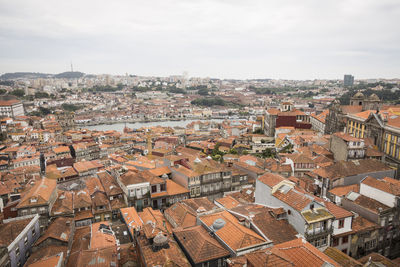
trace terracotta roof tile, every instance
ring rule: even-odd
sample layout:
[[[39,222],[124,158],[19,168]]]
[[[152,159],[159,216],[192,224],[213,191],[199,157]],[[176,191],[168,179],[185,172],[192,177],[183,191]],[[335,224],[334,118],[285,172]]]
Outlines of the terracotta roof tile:
[[[343,266],[356,267],[362,267],[362,264],[353,258],[339,250],[339,249],[332,247],[327,247],[329,248],[325,249],[324,254],[325,254],[335,261]]]
[[[164,213],[168,219],[169,220],[173,220],[169,222],[175,227],[179,227],[186,228],[191,227],[196,225],[196,213],[190,208],[186,205],[181,202],[177,202],[167,209],[166,209]]]
[[[342,186],[336,187],[328,191],[331,193],[331,194],[342,197],[346,195],[350,192],[354,192],[358,193],[359,191],[359,184],[355,184],[355,185]]]
[[[342,266],[337,263],[319,250],[306,241],[300,238],[296,239],[297,240],[290,241],[276,245],[270,249],[271,252],[282,257],[283,258],[288,260],[293,263],[295,267],[312,266],[324,266],[325,261],[335,266]]]
[[[369,176],[368,175],[361,183],[380,190],[385,192],[396,196],[400,196],[400,182],[394,179],[386,177],[388,178],[380,180],[379,180]]]
[[[267,241],[259,235],[250,229],[240,224],[236,218],[232,215],[226,211],[215,213],[201,216],[200,219],[202,222],[210,228],[212,228],[213,223],[218,219],[225,221],[225,225],[221,228],[215,231],[215,235],[216,235],[233,250],[255,246],[265,244],[267,244]]]
[[[196,264],[217,259],[224,257],[228,257],[230,255],[229,251],[220,245],[218,241],[211,237],[208,233],[201,225],[179,230],[174,230],[174,234],[178,241],[183,246],[185,250],[190,256],[194,263]]]
[[[26,192],[25,193],[21,199],[21,202],[17,205],[17,209],[18,208],[41,205],[48,203],[49,203],[50,197],[52,194],[56,189],[57,181],[45,178],[43,178],[38,181],[36,181],[34,186]],[[32,200],[35,199],[34,201]]]
[[[286,180],[284,177],[278,174],[270,173],[266,173],[257,179],[261,182],[267,185],[272,188],[273,187],[283,181]]]
[[[326,201],[324,201],[324,203],[329,212],[337,219],[342,219],[344,218],[354,216],[352,215],[354,214],[349,211],[336,205],[333,203]]]
[[[366,264],[371,261],[372,263],[371,265],[363,265],[366,266],[377,266],[394,267],[398,267],[398,264],[392,261],[384,256],[377,253],[373,252],[357,260],[363,264]],[[375,264],[374,263],[379,263],[379,265]]]

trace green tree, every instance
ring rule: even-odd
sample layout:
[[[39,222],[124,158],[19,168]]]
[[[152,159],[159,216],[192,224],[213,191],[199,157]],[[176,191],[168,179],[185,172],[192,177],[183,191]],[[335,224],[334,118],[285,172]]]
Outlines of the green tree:
[[[203,89],[199,89],[198,92],[199,95],[205,96],[209,94],[209,90],[206,88],[201,88]]]
[[[10,94],[18,97],[23,97],[25,94],[24,90],[20,89],[15,89],[17,90],[13,90]]]

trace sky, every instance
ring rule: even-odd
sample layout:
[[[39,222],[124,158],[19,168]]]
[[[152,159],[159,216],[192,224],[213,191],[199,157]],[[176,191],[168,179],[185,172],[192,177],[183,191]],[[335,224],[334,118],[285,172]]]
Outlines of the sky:
[[[344,74],[353,74],[356,79],[367,78],[400,78],[400,0],[196,0],[112,0],[71,0],[65,1],[43,0],[0,0],[0,73],[25,71],[30,72],[58,73],[71,70],[71,61],[75,71],[93,74],[130,74],[156,76],[180,75],[185,71],[192,77],[234,78],[239,79],[266,78],[281,79],[342,79]]]

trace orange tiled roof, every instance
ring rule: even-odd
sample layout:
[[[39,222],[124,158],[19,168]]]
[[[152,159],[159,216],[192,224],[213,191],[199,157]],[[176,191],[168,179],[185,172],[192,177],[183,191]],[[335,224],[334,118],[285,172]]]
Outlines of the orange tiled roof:
[[[180,227],[185,228],[193,226],[197,225],[196,224],[196,213],[182,202],[177,202],[167,209],[165,210],[164,214],[166,214],[169,218],[169,220],[172,220],[171,224],[176,227]]]
[[[355,184],[355,185],[342,186],[333,188],[334,189],[329,190],[330,193],[335,195],[338,196],[343,196],[347,195],[350,191],[358,193],[359,191],[359,184]]]
[[[270,173],[266,173],[257,179],[261,182],[267,185],[272,188],[273,187],[283,181],[286,180],[284,177],[278,174]]]
[[[166,186],[167,192],[169,196],[179,195],[182,194],[189,193],[189,190],[175,182],[169,179],[166,179]]]
[[[17,208],[29,207],[30,206],[44,205],[49,203],[50,198],[51,194],[56,190],[57,181],[45,178],[43,178],[38,181],[36,181],[35,185],[27,192],[22,197],[20,202],[17,206]]]
[[[67,256],[65,255],[57,254],[55,255],[41,259],[38,261],[34,263],[27,265],[27,267],[51,267],[58,266],[59,263],[62,255],[64,259]]]
[[[276,245],[270,249],[270,251],[293,263],[295,267],[312,266],[323,266],[327,262],[335,266],[341,266],[333,260],[306,241],[300,238]]]
[[[222,211],[224,212],[215,213],[207,215],[201,216],[200,220],[211,229],[213,224],[217,219],[221,219],[225,221],[225,225],[221,228],[215,231],[216,235],[233,250],[238,250],[242,248],[248,248],[254,246],[265,244],[267,241],[259,235],[250,229],[240,224],[236,218],[227,211]]]
[[[334,219],[340,219],[353,216],[353,215],[354,214],[349,211],[336,205],[333,203],[326,201],[324,201],[324,203],[329,212],[336,218]]]
[[[396,196],[400,196],[400,182],[391,178],[387,177],[385,179],[379,180],[369,176],[368,175],[361,183],[380,190],[385,192]]]
[[[139,216],[135,208],[133,207],[127,207],[129,208],[124,208],[120,209],[121,214],[126,224],[132,235],[133,235],[135,229],[138,230],[142,227],[143,223],[142,219]]]
[[[200,263],[218,259],[224,257],[228,257],[230,254],[230,252],[220,245],[218,241],[211,237],[208,233],[202,226],[198,225],[193,227],[188,228],[174,231],[174,234],[186,251],[195,264],[199,264]]]
[[[215,200],[217,202],[227,209],[231,209],[239,205],[240,203],[240,202],[231,196],[229,195],[226,196]]]

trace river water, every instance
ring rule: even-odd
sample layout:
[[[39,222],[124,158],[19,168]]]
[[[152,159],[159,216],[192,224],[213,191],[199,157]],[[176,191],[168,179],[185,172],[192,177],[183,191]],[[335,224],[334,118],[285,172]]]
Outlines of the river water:
[[[123,130],[125,126],[132,129],[138,129],[142,127],[150,127],[154,126],[173,127],[179,126],[180,127],[184,127],[184,128],[189,124],[194,121],[200,121],[198,120],[182,120],[180,121],[170,121],[150,122],[146,122],[128,123],[102,124],[90,126],[84,126],[80,128],[84,129],[95,130],[101,131],[114,130],[121,132],[123,132]],[[211,121],[217,122],[221,122],[224,120],[222,119],[211,119],[213,120],[208,120]]]

